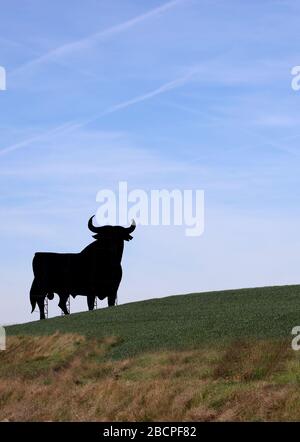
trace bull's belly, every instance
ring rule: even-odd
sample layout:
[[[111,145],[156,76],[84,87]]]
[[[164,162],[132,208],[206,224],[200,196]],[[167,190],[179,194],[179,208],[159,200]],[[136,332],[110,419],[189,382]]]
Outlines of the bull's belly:
[[[96,291],[91,288],[77,287],[55,286],[57,287],[52,286],[47,288],[48,291],[51,292],[58,294],[66,294],[74,296],[86,296],[93,295]]]
[[[86,296],[84,297],[90,296],[94,296],[98,298],[100,300],[105,300],[103,299],[107,298],[107,294],[90,293],[84,292],[72,292],[74,293],[70,293],[70,297],[71,295],[74,299],[75,298],[78,296]]]
[[[60,295],[64,295],[71,296],[74,298],[78,296],[96,296],[101,300],[105,299],[108,295],[107,291],[108,292],[107,288],[100,287],[90,288],[92,287],[87,288],[81,287],[55,287],[51,286],[53,287],[48,287],[47,286],[46,291],[50,293],[54,293],[60,296]]]
[[[74,298],[78,296],[93,296],[94,294],[94,292],[90,290],[86,290],[80,289],[82,290],[72,290],[69,292],[69,296],[70,295]]]

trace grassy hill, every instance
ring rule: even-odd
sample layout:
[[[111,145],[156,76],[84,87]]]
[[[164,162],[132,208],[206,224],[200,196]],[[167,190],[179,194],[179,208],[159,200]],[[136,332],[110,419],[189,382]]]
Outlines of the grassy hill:
[[[111,336],[120,338],[111,355],[117,358],[129,357],[141,352],[167,349],[174,350],[193,348],[206,344],[210,342],[214,343],[243,338],[270,338],[291,337],[291,328],[300,323],[300,286],[269,287],[180,295],[121,305],[112,309],[105,308],[94,311],[73,314],[68,317],[60,317],[8,327],[7,331],[9,335],[44,335],[56,332],[69,333],[75,333],[86,336],[100,338]]]
[[[300,354],[291,349],[291,329],[300,323],[300,286],[283,286],[181,295],[122,305],[112,309],[104,309],[8,327],[8,349],[0,354],[0,420],[46,420],[61,421],[72,420],[151,421],[271,420],[300,420]]]

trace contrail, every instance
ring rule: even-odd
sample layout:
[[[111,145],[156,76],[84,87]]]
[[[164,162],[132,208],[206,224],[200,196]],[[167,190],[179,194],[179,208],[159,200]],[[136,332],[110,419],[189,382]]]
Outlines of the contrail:
[[[63,45],[52,50],[43,55],[36,58],[28,62],[13,70],[9,75],[13,75],[23,70],[52,60],[72,52],[80,50],[90,46],[92,43],[123,32],[140,23],[148,19],[161,14],[174,7],[190,0],[173,0],[147,12],[137,16],[118,25],[113,26],[102,31],[100,31],[89,36]]]
[[[73,131],[99,119],[104,116],[114,113],[159,95],[182,86],[191,80],[194,75],[199,71],[199,68],[193,68],[185,75],[174,80],[170,81],[151,91],[128,100],[117,104],[110,107],[97,115],[90,118],[82,122],[70,121],[43,133],[12,145],[0,150],[0,156],[4,155],[27,146],[36,141],[42,140],[54,134]]]
[[[192,79],[196,72],[197,74],[198,69],[192,69],[185,75],[176,79],[166,83],[155,89],[147,93],[138,96],[126,101],[117,104],[110,107],[101,113],[83,122],[77,124],[76,127],[77,128],[84,126],[104,116],[111,114],[139,103],[150,99],[156,96],[177,88],[185,84]]]
[[[0,156],[4,155],[16,150],[24,147],[36,141],[42,140],[43,139],[48,136],[50,136],[58,132],[63,132],[67,130],[72,128],[74,123],[70,122],[67,122],[52,129],[43,133],[27,139],[9,146],[1,150],[0,151]]]

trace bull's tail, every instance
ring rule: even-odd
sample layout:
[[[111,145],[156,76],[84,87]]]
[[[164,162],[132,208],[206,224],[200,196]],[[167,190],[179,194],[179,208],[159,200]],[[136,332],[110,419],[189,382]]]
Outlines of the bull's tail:
[[[35,277],[34,279],[30,290],[30,300],[32,308],[31,314],[34,311],[37,303],[38,295],[37,281]],[[36,275],[36,272],[37,256],[35,253],[32,264],[34,276]]]
[[[30,293],[30,300],[32,308],[31,314],[32,314],[35,309],[37,303],[38,295],[36,294],[31,290]]]
[[[31,314],[34,311],[37,303],[37,301],[40,295],[39,295],[35,293],[31,290],[30,293],[30,300],[32,308]],[[47,294],[47,298],[50,300],[53,300],[54,296],[54,293],[50,292]]]
[[[31,313],[35,310],[36,305],[38,301],[38,300],[42,294],[42,291],[38,283],[36,278],[34,278],[30,291],[30,300],[32,308],[32,312]]]

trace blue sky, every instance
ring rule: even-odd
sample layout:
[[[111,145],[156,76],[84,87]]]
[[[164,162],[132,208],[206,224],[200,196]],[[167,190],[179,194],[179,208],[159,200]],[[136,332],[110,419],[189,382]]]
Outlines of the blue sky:
[[[102,188],[116,189],[119,181],[127,181],[130,189],[203,189],[205,193],[205,233],[199,238],[187,238],[182,227],[137,227],[134,240],[127,244],[123,260],[124,276],[118,295],[120,303],[185,292],[265,285],[299,283],[299,237],[300,93],[291,89],[291,68],[300,64],[299,4],[291,0],[206,0],[182,0],[166,2],[153,0],[65,0],[61,1],[31,0],[5,2],[0,0],[0,63],[7,71],[7,91],[0,91],[0,215],[0,324],[38,319],[31,315],[28,294],[32,278],[31,261],[35,251],[77,252],[92,240],[86,225],[89,216],[97,211],[96,194]],[[86,309],[85,301],[75,299],[71,311]],[[49,304],[51,316],[59,313],[56,301]]]

